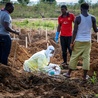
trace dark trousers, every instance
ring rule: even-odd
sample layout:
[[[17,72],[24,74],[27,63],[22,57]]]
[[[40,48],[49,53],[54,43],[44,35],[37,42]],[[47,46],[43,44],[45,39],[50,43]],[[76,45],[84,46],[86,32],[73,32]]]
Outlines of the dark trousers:
[[[7,65],[8,61],[8,57],[10,52],[11,46],[11,39],[9,35],[0,35],[0,63],[5,64],[3,65]]]
[[[60,40],[62,51],[62,56],[65,64],[66,62],[67,64],[67,48],[71,57],[72,49],[71,51],[70,47],[72,36],[64,37],[66,36],[60,36]]]

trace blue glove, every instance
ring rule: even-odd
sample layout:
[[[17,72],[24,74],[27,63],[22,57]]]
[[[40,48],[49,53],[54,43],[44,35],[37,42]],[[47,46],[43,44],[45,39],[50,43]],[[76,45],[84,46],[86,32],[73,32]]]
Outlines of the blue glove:
[[[55,35],[55,39],[54,39],[57,44],[58,42],[60,32],[56,32]]]
[[[50,70],[48,73],[49,76],[55,75],[55,74],[54,70]]]

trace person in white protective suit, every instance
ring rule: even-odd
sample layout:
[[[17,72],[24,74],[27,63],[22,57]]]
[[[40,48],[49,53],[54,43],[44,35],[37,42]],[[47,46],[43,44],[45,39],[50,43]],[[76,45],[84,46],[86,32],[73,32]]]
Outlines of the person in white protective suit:
[[[59,66],[59,65],[54,64],[50,63],[49,65],[50,60],[51,59],[49,58],[54,56],[55,48],[51,45],[49,46],[48,47],[46,50],[43,50],[34,54],[34,55],[27,60],[25,60],[23,67],[24,70],[28,72],[43,72],[48,73],[49,76],[55,75],[59,75],[61,70]]]
[[[46,71],[45,67],[49,64],[50,60],[50,56],[51,58],[54,54],[55,48],[51,45],[52,46],[47,46],[49,47],[45,50],[40,51],[34,54],[27,60],[25,60],[23,67],[24,70],[28,72],[36,72],[34,71],[41,72],[45,72]]]

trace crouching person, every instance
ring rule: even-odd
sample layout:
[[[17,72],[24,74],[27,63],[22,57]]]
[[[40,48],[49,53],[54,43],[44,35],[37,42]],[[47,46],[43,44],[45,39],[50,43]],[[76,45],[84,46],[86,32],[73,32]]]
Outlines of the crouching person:
[[[49,63],[50,62],[50,58],[53,57],[55,49],[53,46],[47,46],[49,47],[45,50],[40,51],[31,56],[28,60],[25,60],[23,67],[24,70],[28,72],[47,72],[46,67]]]

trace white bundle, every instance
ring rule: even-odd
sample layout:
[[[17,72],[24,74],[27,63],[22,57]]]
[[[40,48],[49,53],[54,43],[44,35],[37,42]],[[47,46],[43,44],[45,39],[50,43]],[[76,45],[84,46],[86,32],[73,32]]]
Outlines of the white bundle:
[[[60,69],[59,65],[51,63],[46,67],[46,71],[47,71],[49,76],[54,75],[59,75],[61,71],[61,67]]]

